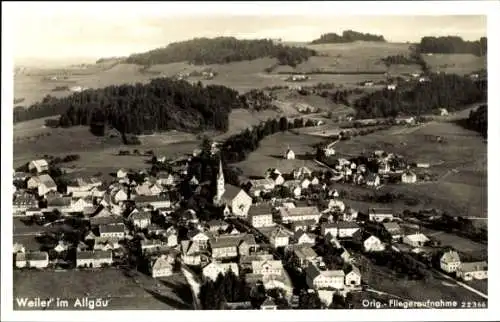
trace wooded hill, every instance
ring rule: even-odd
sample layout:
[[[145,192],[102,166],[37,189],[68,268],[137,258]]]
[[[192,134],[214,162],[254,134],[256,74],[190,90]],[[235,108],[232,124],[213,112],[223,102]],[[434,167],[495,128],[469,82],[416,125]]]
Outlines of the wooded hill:
[[[320,36],[320,38],[313,40],[310,44],[316,44],[337,43],[348,43],[358,41],[371,41],[384,42],[386,41],[382,35],[373,35],[375,34],[357,32],[352,30],[343,31],[342,36],[335,33],[327,33]]]
[[[190,40],[172,43],[165,47],[156,49],[143,53],[134,54],[125,59],[126,63],[143,65],[166,64],[187,61],[192,64],[196,65],[217,64],[224,64],[232,62],[258,59],[259,58],[272,57],[277,58],[279,65],[289,65],[294,67],[304,61],[307,61],[309,57],[317,55],[316,51],[303,47],[291,47],[280,44],[276,44],[271,40],[266,39],[250,40],[240,40],[233,37],[218,37],[216,38],[197,38]]]
[[[473,54],[477,56],[485,56],[487,53],[487,37],[482,37],[476,41],[464,41],[461,37],[453,36],[448,36],[444,37],[422,37],[419,46],[419,51],[424,54],[428,53],[451,54]]]

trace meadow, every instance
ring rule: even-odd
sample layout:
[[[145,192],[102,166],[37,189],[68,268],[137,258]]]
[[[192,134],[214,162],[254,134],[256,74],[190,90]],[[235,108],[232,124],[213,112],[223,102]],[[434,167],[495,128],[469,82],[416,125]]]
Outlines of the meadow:
[[[438,72],[438,71],[446,73],[462,74],[463,75],[478,71],[481,69],[486,69],[487,67],[486,57],[479,57],[472,54],[435,54],[431,55],[423,55],[424,60],[429,66],[431,69],[431,71]]]

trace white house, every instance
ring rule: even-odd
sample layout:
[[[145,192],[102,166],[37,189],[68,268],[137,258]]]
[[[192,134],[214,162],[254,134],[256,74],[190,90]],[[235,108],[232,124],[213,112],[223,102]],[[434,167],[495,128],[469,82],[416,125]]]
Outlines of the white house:
[[[251,265],[252,267],[252,273],[255,274],[263,275],[264,277],[277,276],[281,276],[283,272],[283,266],[282,261],[278,260],[266,260],[262,261],[252,261]]]
[[[397,85],[395,84],[388,84],[387,86],[387,90],[392,90],[390,91],[396,90]]]
[[[49,169],[49,165],[47,161],[43,159],[38,159],[40,160],[34,160],[29,162],[28,167],[28,168],[30,172],[34,172],[38,174],[45,172],[47,172]]]
[[[451,251],[446,252],[441,256],[440,261],[440,268],[444,271],[448,273],[452,273],[456,272],[458,268],[459,268],[461,263],[459,255],[456,251],[449,250]]]
[[[284,158],[288,160],[292,160],[295,159],[295,154],[293,150],[289,149],[287,149],[284,155]]]
[[[172,263],[168,260],[166,256],[163,255],[151,261],[150,262],[150,269],[151,275],[153,278],[170,276],[173,274],[173,270],[174,268]]]
[[[258,228],[265,227],[270,227],[274,226],[273,218],[272,213],[272,208],[267,205],[252,205],[248,213],[248,220],[254,228]]]
[[[277,227],[270,233],[269,238],[271,243],[275,248],[288,246],[290,242],[290,238],[292,235],[292,233],[286,230],[281,227]]]
[[[344,289],[345,281],[345,275],[344,271],[340,270],[321,270],[315,263],[310,263],[306,269],[306,281],[309,288],[318,290],[319,289],[331,288],[336,289]]]
[[[369,211],[369,220],[372,221],[377,222],[381,222],[389,220],[389,221],[393,220],[393,214],[392,209],[384,208],[370,208]]]
[[[46,268],[49,263],[49,257],[47,252],[41,252],[35,251],[37,252],[26,252],[24,253],[20,252],[16,254],[15,259],[16,260],[15,264],[17,268],[29,267],[40,268]]]
[[[231,271],[237,276],[239,275],[239,271],[238,264],[236,263],[227,263],[211,262],[202,269],[202,274],[204,278],[214,281],[216,280],[219,274],[223,274],[224,276],[227,272]]]
[[[416,234],[407,235],[403,237],[403,243],[408,245],[412,247],[421,247],[425,245],[425,243],[429,242],[429,238],[427,238],[424,234],[420,233],[414,233]]]
[[[128,173],[126,169],[122,168],[121,168],[117,171],[116,176],[119,180],[120,179],[126,178]]]
[[[108,238],[113,238],[124,239],[125,237],[125,225],[122,223],[119,223],[115,224],[107,224],[99,225],[99,237]]]
[[[103,251],[97,250],[99,251],[82,251],[76,253],[76,267],[100,267],[104,265],[112,265],[112,251]]]
[[[417,181],[417,177],[415,173],[411,171],[406,171],[402,173],[401,179],[402,183],[406,183],[411,184],[416,182]]]
[[[361,285],[361,280],[362,278],[360,270],[356,267],[352,265],[351,265],[350,269],[345,271],[345,286],[348,287],[356,287]]]
[[[461,279],[465,281],[469,281],[474,279],[478,280],[487,279],[488,277],[488,266],[486,262],[482,261],[480,262],[475,262],[461,263],[458,268],[456,272],[457,278]]]
[[[150,212],[142,211],[135,211],[137,212],[132,212],[129,216],[128,220],[136,227],[140,229],[144,229],[148,227],[151,223],[151,214]]]
[[[306,232],[301,229],[299,229],[294,233],[293,240],[294,240],[296,244],[300,245],[307,244],[314,245],[316,240],[316,236],[312,234]]]
[[[338,199],[330,199],[328,203],[328,209],[331,210],[337,210],[341,212],[344,212],[345,208],[345,206],[344,202]]]
[[[202,251],[197,243],[188,240],[185,240],[181,241],[181,257],[183,262],[188,265],[196,266],[200,265],[201,261],[201,257]]]
[[[363,242],[364,250],[367,252],[374,252],[381,251],[385,250],[385,246],[381,241],[380,239],[373,235],[369,237]]]
[[[291,222],[307,220],[315,220],[315,222],[318,222],[321,215],[317,207],[315,205],[310,207],[300,207],[290,208],[280,207],[279,209],[281,217],[283,222]]]
[[[282,174],[278,172],[274,172],[270,174],[268,178],[274,181],[275,186],[283,185],[285,181],[285,180]]]
[[[360,228],[355,222],[349,221],[341,221],[334,223],[324,223],[321,228],[321,232],[324,237],[329,233],[333,236],[340,238],[351,238],[356,232],[360,230]]]
[[[308,189],[312,182],[307,178],[305,178],[300,181],[300,187],[303,189]]]
[[[297,266],[302,268],[306,268],[309,264],[317,261],[319,256],[317,254],[310,246],[303,246],[299,247],[294,247],[293,252],[293,258]]]
[[[40,174],[42,175],[32,177],[28,180],[27,184],[27,188],[30,189],[37,189],[37,192],[39,196],[45,196],[48,192],[52,191],[56,192],[57,190],[57,186],[54,180],[47,174]]]

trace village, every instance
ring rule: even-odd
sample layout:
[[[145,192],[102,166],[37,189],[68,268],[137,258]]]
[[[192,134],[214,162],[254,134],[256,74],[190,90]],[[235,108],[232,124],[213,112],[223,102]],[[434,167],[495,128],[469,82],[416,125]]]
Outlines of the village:
[[[424,279],[435,273],[475,294],[483,294],[465,283],[488,278],[487,262],[461,259],[459,250],[439,242],[423,233],[421,227],[402,213],[397,213],[391,208],[370,207],[355,210],[338,192],[338,183],[362,185],[375,190],[386,182],[401,184],[415,184],[419,180],[408,162],[389,152],[375,150],[370,158],[335,159],[336,152],[331,144],[318,150],[329,158],[328,171],[313,171],[304,166],[283,174],[279,169],[262,169],[262,179],[247,180],[239,186],[228,183],[217,145],[214,141],[208,150],[198,149],[190,156],[170,163],[163,157],[154,157],[156,170],[138,172],[118,168],[111,183],[93,177],[79,178],[61,188],[50,175],[52,163],[44,159],[30,161],[26,170],[14,172],[14,235],[13,248],[15,268],[21,270],[91,270],[130,267],[156,278],[167,278],[178,271],[187,275],[195,299],[201,284],[207,281],[216,281],[230,272],[243,280],[249,287],[265,289],[257,308],[248,301],[226,302],[224,308],[268,309],[304,308],[303,298],[313,294],[320,299],[319,307],[354,308],[353,295],[373,292],[364,275],[367,263],[382,263],[408,279]],[[202,156],[216,165],[211,181],[202,181],[189,170],[190,164]],[[293,149],[288,147],[282,157],[286,160],[295,159]],[[429,220],[444,214],[422,214]],[[417,168],[426,168],[430,165],[412,164]]]

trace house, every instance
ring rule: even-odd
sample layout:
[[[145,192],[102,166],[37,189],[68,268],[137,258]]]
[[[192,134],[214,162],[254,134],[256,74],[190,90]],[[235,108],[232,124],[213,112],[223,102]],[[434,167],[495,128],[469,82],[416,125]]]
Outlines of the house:
[[[190,180],[189,179],[189,184],[193,186],[195,186],[199,185],[199,180],[195,177],[197,176],[192,176]]]
[[[269,175],[268,179],[270,179],[274,182],[275,186],[278,186],[284,184],[285,180],[282,174],[278,172],[274,172]]]
[[[174,247],[178,245],[178,234],[176,229],[168,229],[164,235],[164,236],[167,241],[167,245],[170,247]],[[173,228],[172,226],[171,228]]]
[[[345,277],[344,271],[340,270],[322,270],[314,263],[310,263],[305,271],[306,277],[306,282],[309,288],[318,290],[319,289],[331,288],[336,289],[344,289]]]
[[[158,239],[144,239],[140,241],[141,249],[142,253],[144,254],[149,253],[153,253],[158,252],[165,251],[169,248],[168,243]]]
[[[366,252],[376,252],[385,250],[385,246],[380,240],[380,239],[373,235],[364,240],[363,245],[365,253]]]
[[[135,203],[137,208],[151,207],[154,209],[164,208],[168,208],[171,207],[172,203],[169,197],[165,195],[140,195],[142,196],[137,196],[134,200]]]
[[[459,268],[461,263],[459,255],[456,251],[450,250],[449,250],[442,255],[440,259],[440,268],[444,271],[448,273],[452,273],[456,272]]]
[[[210,243],[212,254],[212,258],[216,259],[220,259],[233,258],[238,256],[238,247],[240,243],[240,239],[234,237],[230,235],[228,236],[224,235],[222,236],[216,236],[212,241],[211,239]]]
[[[122,168],[121,168],[117,171],[116,176],[118,179],[122,179],[126,178],[128,173],[126,169]]]
[[[207,223],[207,227],[210,232],[213,232],[224,231],[228,229],[229,225],[228,223],[222,220],[214,220],[216,219],[212,220]]]
[[[128,220],[129,221],[136,227],[140,229],[144,229],[148,227],[151,223],[151,212],[143,211],[137,211],[133,212],[129,215]]]
[[[343,219],[345,221],[353,221],[357,219],[358,215],[358,211],[350,207],[347,207],[344,211],[343,215],[342,213]]]
[[[417,163],[416,166],[418,168],[429,168],[430,166],[430,164],[428,163]]]
[[[197,266],[201,264],[201,256],[204,250],[200,249],[199,244],[198,244],[192,241],[187,240],[183,240],[182,242],[181,240],[181,257],[183,262],[188,265]]]
[[[265,178],[267,179],[263,179],[251,180],[250,183],[251,187],[250,188],[250,194],[254,196],[260,196],[262,192],[267,192],[271,191],[275,188],[275,184],[274,180],[270,178]]]
[[[170,174],[158,174],[156,179],[156,183],[160,185],[168,186],[172,186],[175,185],[176,179],[173,175],[169,173]]]
[[[449,114],[447,110],[448,109],[442,108],[440,108],[439,111],[440,116],[448,116]]]
[[[283,185],[284,187],[288,188],[294,197],[297,198],[301,196],[302,189],[300,183],[301,183],[300,180],[288,180],[290,181],[285,181]]]
[[[21,193],[23,194],[17,194],[14,196],[13,205],[13,212],[22,211],[20,212],[28,210],[26,209],[38,208],[38,201],[35,197],[34,195],[25,193]]]
[[[277,305],[273,298],[269,297],[267,297],[265,301],[261,304],[260,309],[263,310],[277,310]]]
[[[359,269],[355,266],[351,265],[348,269],[344,270],[345,276],[345,286],[348,287],[356,287],[361,285],[361,273]]]
[[[396,90],[397,85],[395,84],[388,84],[387,86],[387,90],[394,91],[392,90]]]
[[[387,222],[382,224],[384,229],[384,232],[391,237],[392,240],[398,240],[402,237],[402,233],[403,233],[401,228],[397,223],[393,222]]]
[[[205,279],[209,279],[210,280],[215,281],[219,275],[219,274],[223,274],[224,275],[230,271],[231,271],[237,276],[239,275],[239,271],[238,264],[236,263],[227,263],[211,262],[202,269],[202,274]]]
[[[30,189],[36,189],[39,196],[45,196],[48,192],[52,191],[56,192],[57,190],[57,186],[54,180],[47,174],[40,174],[42,175],[32,177],[28,180],[27,184],[27,188]]]
[[[90,230],[85,234],[84,239],[86,241],[91,241],[96,239],[98,237]]]
[[[312,176],[312,171],[308,168],[304,166],[298,168],[293,171],[293,176],[294,180],[300,180]]]
[[[124,219],[120,216],[112,213],[106,208],[102,208],[93,216],[89,218],[91,227],[92,226],[98,226],[104,224],[122,223]]]
[[[197,230],[192,230],[190,231],[189,231],[187,236],[192,242],[197,244],[198,245],[200,249],[207,249],[209,245],[209,242],[211,238],[212,237],[210,233],[204,232]]]
[[[324,223],[321,227],[321,232],[324,237],[329,233],[333,236],[339,238],[352,238],[356,232],[360,230],[360,227],[355,222],[351,221],[341,221],[334,223]]]
[[[166,256],[162,255],[157,258],[150,261],[150,271],[152,278],[172,276],[174,267],[173,265],[167,258]]]
[[[291,226],[293,231],[295,232],[299,230],[308,231],[314,227],[316,226],[316,222],[313,218],[313,220],[306,220],[296,221],[292,222]]]
[[[239,256],[248,256],[251,252],[255,252],[256,248],[257,249],[258,245],[253,234],[245,234],[242,238],[240,243],[238,247],[238,252]]]
[[[70,209],[71,201],[71,197],[65,197],[56,195],[52,197],[46,196],[46,200],[47,210],[58,210],[62,212],[68,211]]]
[[[94,251],[111,251],[116,250],[121,248],[121,246],[119,242],[119,238],[113,237],[96,237],[94,241]]]
[[[391,172],[391,169],[389,163],[384,160],[379,164],[378,171],[379,174],[387,174]]]
[[[263,277],[280,276],[282,275],[284,269],[283,266],[282,261],[278,260],[265,260],[261,261],[252,261],[252,273],[255,274],[262,275]]]
[[[110,201],[115,204],[120,204],[120,203],[125,201],[128,200],[128,195],[127,191],[123,188],[118,188],[120,189],[117,189],[110,194],[111,199]]]
[[[85,209],[90,208],[94,206],[93,202],[92,197],[86,197],[84,198],[80,198],[70,204],[70,211],[73,212],[83,212]]]
[[[15,264],[17,268],[22,268],[26,267],[31,268],[31,267],[36,268],[44,268],[48,267],[49,263],[49,256],[47,252],[42,252],[36,251],[34,252],[27,252],[21,253],[23,252],[16,253],[15,258]]]
[[[377,174],[371,173],[367,175],[365,181],[366,179],[366,185],[372,187],[376,187],[380,186],[380,178]]]
[[[330,199],[328,203],[328,209],[331,210],[337,210],[341,212],[344,212],[345,208],[345,205],[343,201],[336,199]]]
[[[309,246],[304,246],[300,247],[295,247],[292,254],[295,264],[299,267],[304,269],[305,268],[310,264],[308,263],[315,263],[318,258],[318,256],[316,252]]]
[[[487,279],[488,277],[488,264],[484,261],[479,262],[473,262],[461,263],[456,271],[457,278],[461,279],[465,281],[470,281],[474,279],[478,280]]]
[[[270,227],[274,226],[272,211],[272,207],[268,205],[264,204],[265,205],[252,205],[249,210],[248,215],[248,220],[253,227],[257,228],[266,227]]]
[[[405,183],[410,184],[415,183],[417,180],[417,176],[414,172],[410,171],[406,171],[402,173],[401,179],[402,183]]]
[[[82,251],[76,253],[76,267],[101,267],[105,265],[112,265],[112,251],[107,251],[95,250],[93,251]]]
[[[69,244],[67,242],[60,240],[56,246],[54,247],[54,251],[58,253],[61,253],[68,250],[69,248]]]
[[[40,160],[34,160],[29,162],[28,167],[29,171],[32,172],[39,174],[45,172],[47,172],[49,169],[49,165],[47,161],[43,159],[38,159]]]
[[[68,194],[73,194],[83,192],[87,192],[94,188],[96,188],[102,185],[102,181],[99,180],[95,178],[92,178],[88,181],[82,178],[78,178],[72,182],[67,186],[67,190],[66,190]]]
[[[301,229],[299,229],[294,233],[293,238],[296,244],[301,245],[305,245],[303,244],[310,245],[314,245],[316,240],[316,236],[312,234],[306,232]]]
[[[300,185],[301,189],[308,189],[312,182],[307,178],[305,178],[300,181]]]
[[[403,243],[408,245],[412,247],[420,247],[425,246],[426,243],[430,241],[428,237],[421,233],[414,233],[416,234],[407,235],[403,237]]]
[[[291,233],[286,230],[280,226],[280,227],[275,228],[269,235],[269,239],[271,244],[275,248],[288,246],[290,241]]]
[[[25,253],[26,249],[24,245],[22,243],[18,242],[14,242],[13,247],[13,252],[14,254],[19,253]]]
[[[369,220],[372,221],[377,222],[381,222],[389,220],[389,221],[393,220],[393,214],[392,209],[384,208],[370,208],[369,211]]]
[[[108,238],[116,238],[120,239],[120,240],[125,238],[125,225],[122,223],[117,223],[115,224],[107,224],[99,225],[99,237]]]
[[[318,222],[321,215],[317,207],[315,206],[307,207],[302,207],[288,208],[282,207],[279,209],[281,217],[283,222],[293,222],[297,221],[310,220],[310,219],[315,220],[316,224]]]
[[[285,153],[284,155],[284,159],[289,160],[294,160],[295,158],[295,153],[289,148],[288,148]]]

